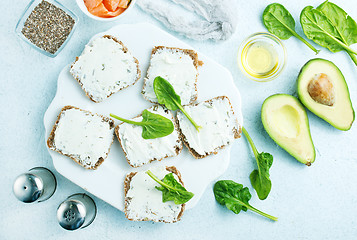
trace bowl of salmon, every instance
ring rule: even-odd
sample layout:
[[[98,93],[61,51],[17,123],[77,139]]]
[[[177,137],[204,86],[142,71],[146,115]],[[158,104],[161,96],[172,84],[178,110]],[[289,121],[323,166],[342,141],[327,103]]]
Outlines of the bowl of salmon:
[[[79,7],[82,11],[84,13],[91,18],[96,20],[103,21],[113,21],[118,19],[127,13],[135,4],[136,0],[76,0]]]

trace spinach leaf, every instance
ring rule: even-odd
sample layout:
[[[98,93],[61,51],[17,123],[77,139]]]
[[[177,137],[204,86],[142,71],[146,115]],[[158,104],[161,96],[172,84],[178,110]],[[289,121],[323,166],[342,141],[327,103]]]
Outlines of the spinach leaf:
[[[336,28],[338,32],[341,39],[345,43],[349,45],[356,43],[357,43],[357,25],[355,21],[341,8],[335,4],[328,1],[325,1],[325,2],[318,6],[316,9],[323,13]]]
[[[285,40],[291,38],[289,37],[294,36],[300,40],[304,43],[317,54],[320,50],[315,49],[312,45],[295,32],[295,22],[292,16],[288,10],[282,5],[278,3],[272,3],[266,7],[263,13],[263,22],[266,27],[268,31],[274,34],[281,39]]]
[[[182,204],[187,202],[195,195],[191,192],[188,192],[174,177],[173,173],[170,173],[166,175],[165,176],[162,180],[160,180],[149,170],[145,172],[154,180],[161,185],[161,187],[157,187],[157,185],[155,188],[162,192],[162,201],[165,202],[170,201],[174,201],[175,204]]]
[[[277,222],[278,218],[265,213],[255,208],[249,204],[249,200],[251,199],[251,195],[248,188],[243,186],[243,185],[235,182],[231,180],[221,180],[216,182],[213,189],[216,201],[222,205],[224,205],[230,210],[237,214],[239,214],[241,210],[245,211],[250,210]]]
[[[259,169],[254,170],[250,175],[250,180],[253,187],[256,191],[260,200],[263,200],[267,198],[270,192],[272,184],[271,183],[270,177],[269,170],[272,165],[273,161],[273,157],[271,154],[262,152],[263,153],[259,153],[256,148],[250,136],[244,127],[242,129],[244,134],[248,141],[252,149],[257,162],[258,168]]]
[[[142,137],[145,139],[153,139],[157,138],[164,137],[171,134],[174,130],[174,126],[171,120],[166,118],[159,114],[155,114],[145,109],[142,113],[142,121],[140,122],[129,120],[119,117],[113,114],[110,114],[110,116],[124,122],[131,124],[142,126],[143,130],[142,133]]]
[[[185,110],[181,104],[181,99],[179,95],[177,95],[173,87],[168,81],[163,78],[159,76],[154,79],[153,85],[155,93],[159,103],[165,105],[168,109],[173,110],[175,110],[180,109],[184,114],[190,121],[193,124],[198,132],[201,127],[202,126],[198,126]]]
[[[344,15],[347,21],[340,22],[340,17],[334,15],[341,14],[341,9],[339,10],[331,5],[332,7],[325,7],[329,5],[322,5],[320,9],[315,9],[311,6],[308,6],[303,9],[300,16],[300,21],[304,32],[307,37],[312,40],[316,43],[323,47],[327,48],[332,52],[337,52],[343,50],[347,51],[356,65],[357,65],[356,58],[352,55],[357,53],[356,51],[349,47],[349,43],[354,42],[356,37],[354,35],[356,31],[343,31],[344,27],[338,25],[343,24],[350,26],[353,19],[347,20],[347,14]],[[333,11],[340,11],[338,13]],[[334,7],[334,10],[330,9]],[[325,16],[324,11],[326,14]]]
[[[357,42],[357,25],[355,21],[341,8],[335,4],[328,1],[326,1],[316,8],[318,11],[322,12],[335,27],[337,31],[338,35],[338,39],[340,39],[344,43],[349,46]],[[357,61],[356,56],[349,52],[347,52],[356,65],[357,65]]]

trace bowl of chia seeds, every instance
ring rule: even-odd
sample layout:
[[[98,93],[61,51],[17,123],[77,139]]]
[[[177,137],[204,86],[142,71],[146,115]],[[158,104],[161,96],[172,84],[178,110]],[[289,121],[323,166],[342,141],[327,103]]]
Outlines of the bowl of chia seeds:
[[[26,8],[16,26],[15,30],[18,36],[36,50],[50,57],[55,57],[64,47],[69,40],[73,33],[76,25],[78,21],[78,17],[60,3],[55,0],[32,0]]]

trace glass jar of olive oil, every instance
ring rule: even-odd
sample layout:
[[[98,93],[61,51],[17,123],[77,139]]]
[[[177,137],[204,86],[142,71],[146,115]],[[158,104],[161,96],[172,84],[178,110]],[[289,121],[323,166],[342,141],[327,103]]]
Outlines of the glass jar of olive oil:
[[[242,72],[248,77],[253,80],[260,82],[264,82],[272,80],[278,76],[284,68],[286,59],[286,50],[284,46],[280,40],[275,35],[268,33],[256,33],[247,38],[241,45],[239,49],[238,56],[238,64]]]

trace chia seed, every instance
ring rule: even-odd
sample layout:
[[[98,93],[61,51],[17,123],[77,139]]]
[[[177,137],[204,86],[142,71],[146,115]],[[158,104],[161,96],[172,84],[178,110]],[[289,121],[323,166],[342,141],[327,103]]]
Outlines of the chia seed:
[[[63,10],[53,4],[44,0],[36,6],[26,20],[24,26],[21,31],[23,35],[33,43],[33,44],[49,53],[53,54],[60,48],[67,38],[72,30],[75,23],[75,20]]]

